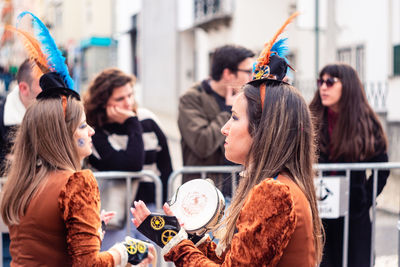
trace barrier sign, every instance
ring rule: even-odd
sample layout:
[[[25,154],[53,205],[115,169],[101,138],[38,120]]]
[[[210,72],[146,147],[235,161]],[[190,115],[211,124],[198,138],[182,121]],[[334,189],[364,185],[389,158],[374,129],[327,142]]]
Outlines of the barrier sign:
[[[314,180],[316,190],[317,202],[318,206],[319,214],[321,218],[337,218],[345,215],[348,210],[348,185],[346,182],[345,177],[341,176],[328,176],[326,177],[319,177]]]

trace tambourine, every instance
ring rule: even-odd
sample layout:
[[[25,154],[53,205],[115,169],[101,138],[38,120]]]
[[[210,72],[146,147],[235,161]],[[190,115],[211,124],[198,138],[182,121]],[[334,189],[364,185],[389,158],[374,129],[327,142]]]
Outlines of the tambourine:
[[[220,220],[224,214],[225,204],[225,200],[222,194],[210,179],[194,179],[182,184],[178,189],[170,201],[169,200],[170,207],[176,217],[180,219],[180,223],[182,223],[185,230],[190,234],[202,235],[212,229]]]

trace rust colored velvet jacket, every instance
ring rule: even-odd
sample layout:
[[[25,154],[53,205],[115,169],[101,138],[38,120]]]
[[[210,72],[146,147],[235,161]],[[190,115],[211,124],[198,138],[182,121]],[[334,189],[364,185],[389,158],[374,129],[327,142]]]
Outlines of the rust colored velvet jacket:
[[[98,230],[101,224],[99,215],[100,205],[99,191],[96,180],[90,170],[85,170],[74,173],[69,171],[57,171],[50,174],[41,190],[32,199],[24,216],[20,219],[20,223],[9,227],[11,240],[10,251],[12,259],[11,266],[114,266],[112,255],[107,252],[100,253],[100,236]]]
[[[253,188],[245,202],[237,222],[237,231],[232,240],[230,247],[219,257],[215,254],[216,244],[208,240],[197,248],[190,240],[184,240],[174,247],[165,255],[165,259],[173,262],[178,266],[204,266],[208,267],[215,266],[263,266],[312,267],[316,266],[311,209],[305,196],[297,185],[287,177],[279,175],[277,180],[268,178]]]

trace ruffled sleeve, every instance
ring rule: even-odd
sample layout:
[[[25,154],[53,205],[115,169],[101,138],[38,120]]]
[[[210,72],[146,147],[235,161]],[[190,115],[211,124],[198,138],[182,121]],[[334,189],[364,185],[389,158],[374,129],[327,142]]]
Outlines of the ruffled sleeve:
[[[192,242],[188,240],[183,241],[173,248],[165,255],[165,260],[172,261],[178,266],[276,266],[278,263],[295,229],[296,222],[296,218],[293,199],[290,193],[289,187],[273,179],[267,179],[262,182],[253,188],[244,204],[237,222],[237,231],[232,240],[230,248],[226,253],[224,257],[223,262],[219,262],[216,257],[215,252],[211,253],[209,243],[206,249],[202,247],[196,248]]]
[[[65,186],[63,187],[59,196],[59,204],[64,222],[66,226],[66,239],[68,248],[68,252],[72,262],[72,266],[114,266],[113,256],[107,252],[100,252],[101,239],[98,230],[101,225],[99,212],[100,210],[100,199],[98,186],[93,174],[90,170],[84,170],[73,174],[68,180]]]
[[[202,252],[203,256],[204,255],[209,259],[216,263],[220,263],[219,264],[223,263],[224,257],[224,252],[223,255],[219,256],[216,254],[216,250],[217,246],[215,242],[212,242],[210,238],[208,237],[206,241],[196,247]]]

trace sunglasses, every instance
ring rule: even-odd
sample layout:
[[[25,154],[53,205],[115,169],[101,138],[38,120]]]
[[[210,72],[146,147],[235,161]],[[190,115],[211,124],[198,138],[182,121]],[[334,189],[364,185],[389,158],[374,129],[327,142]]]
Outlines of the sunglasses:
[[[328,88],[332,86],[337,82],[340,80],[336,77],[332,77],[325,80],[321,79],[319,79],[317,80],[317,84],[319,88],[320,87],[325,83]]]

